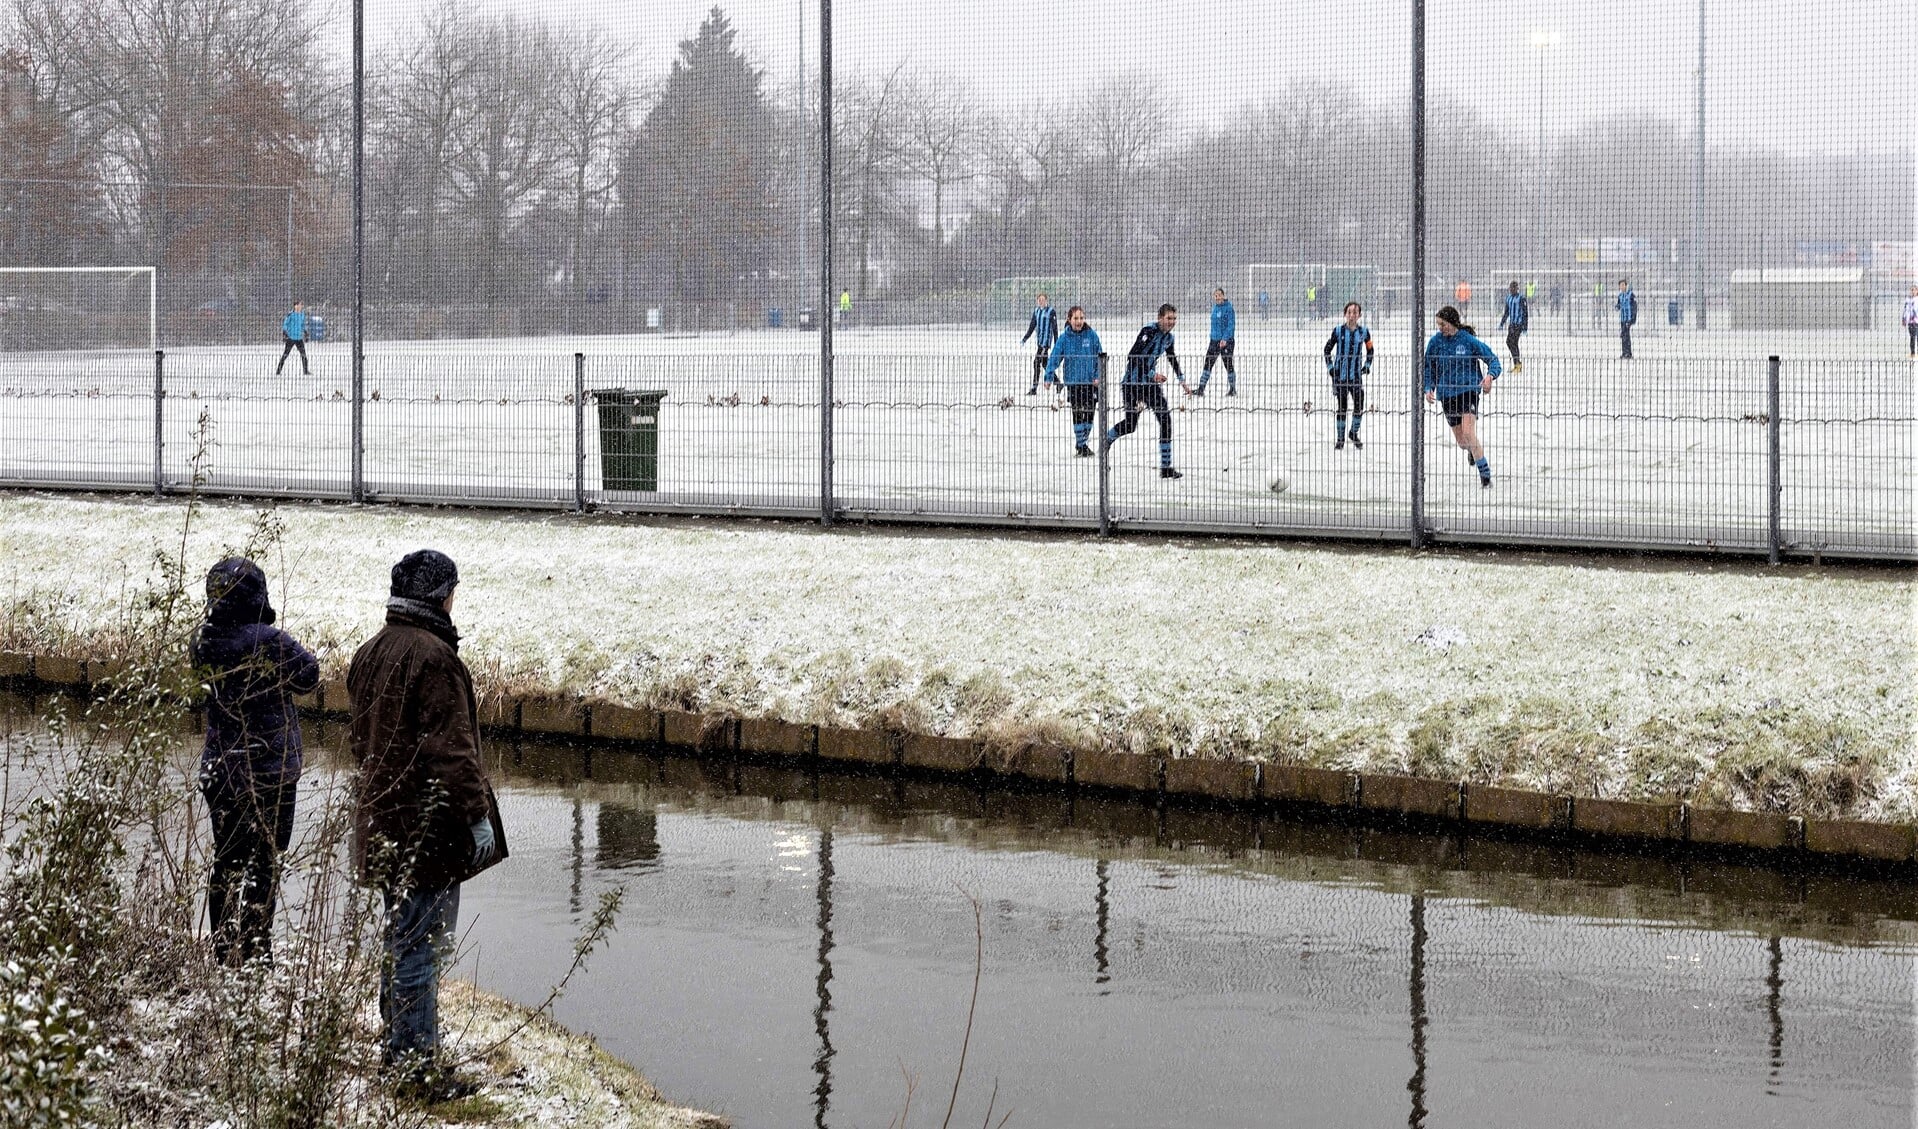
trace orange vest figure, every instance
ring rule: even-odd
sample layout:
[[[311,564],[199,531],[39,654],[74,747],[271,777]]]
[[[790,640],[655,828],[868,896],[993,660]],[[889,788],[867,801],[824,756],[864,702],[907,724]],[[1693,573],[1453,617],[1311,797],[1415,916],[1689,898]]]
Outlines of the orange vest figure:
[[[1471,299],[1472,291],[1468,282],[1460,281],[1455,288],[1455,298],[1460,307],[1468,305]]]

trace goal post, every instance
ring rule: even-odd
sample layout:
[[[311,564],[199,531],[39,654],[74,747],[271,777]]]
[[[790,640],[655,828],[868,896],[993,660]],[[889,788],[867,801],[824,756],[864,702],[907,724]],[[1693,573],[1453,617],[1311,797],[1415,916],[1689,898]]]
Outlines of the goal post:
[[[0,352],[135,349],[158,349],[157,272],[154,266],[75,266],[53,267],[0,266]]]

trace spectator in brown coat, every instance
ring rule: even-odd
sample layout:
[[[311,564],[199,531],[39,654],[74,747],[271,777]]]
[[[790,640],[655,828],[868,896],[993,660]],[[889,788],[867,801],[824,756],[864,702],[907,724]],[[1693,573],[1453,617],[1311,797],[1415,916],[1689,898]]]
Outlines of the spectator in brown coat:
[[[385,1027],[384,1061],[400,1082],[437,1101],[459,1096],[467,1088],[438,1062],[437,990],[442,963],[449,955],[458,912],[460,883],[499,861],[506,853],[495,800],[481,758],[477,706],[470,673],[458,655],[459,635],[449,615],[459,576],[453,560],[435,551],[422,549],[394,565],[385,626],[356,652],[346,677],[351,701],[351,748],[360,771],[355,783],[355,858],[362,880],[381,889],[386,909],[385,939],[387,955],[381,981],[381,1009]]]

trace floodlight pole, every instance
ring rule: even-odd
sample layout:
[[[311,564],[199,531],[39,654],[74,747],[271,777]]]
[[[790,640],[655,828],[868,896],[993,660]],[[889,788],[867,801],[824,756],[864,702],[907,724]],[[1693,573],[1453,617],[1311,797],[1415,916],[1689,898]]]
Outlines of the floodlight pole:
[[[1703,259],[1704,246],[1705,176],[1705,119],[1706,11],[1705,0],[1698,0],[1698,48],[1695,133],[1693,236],[1694,297],[1696,313],[1696,328],[1702,331],[1706,326],[1706,300]]]
[[[364,0],[354,0],[352,12],[352,118],[353,140],[352,163],[353,178],[352,211],[353,307],[351,341],[351,498],[356,504],[364,500],[364,347],[363,240],[364,134]]]
[[[831,0],[820,0],[820,61],[819,65],[820,105],[819,131],[821,148],[820,169],[821,240],[820,253],[820,521],[822,525],[832,525],[835,515],[833,472],[833,383],[833,337],[835,308],[833,302],[833,224],[832,39]]]
[[[1427,540],[1424,511],[1424,464],[1423,343],[1421,337],[1424,324],[1426,273],[1426,184],[1425,0],[1413,0],[1411,129],[1412,135],[1411,328],[1410,378],[1411,412],[1410,545],[1416,549],[1425,547]]]

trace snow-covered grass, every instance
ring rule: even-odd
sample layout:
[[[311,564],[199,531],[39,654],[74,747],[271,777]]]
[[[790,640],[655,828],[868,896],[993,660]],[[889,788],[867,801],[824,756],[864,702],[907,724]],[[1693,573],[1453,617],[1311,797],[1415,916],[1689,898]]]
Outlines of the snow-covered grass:
[[[451,1055],[476,1058],[470,1072],[483,1089],[467,1102],[428,1110],[434,1126],[495,1125],[544,1125],[626,1129],[725,1129],[725,1118],[665,1103],[657,1089],[631,1067],[608,1054],[594,1042],[524,1008],[460,981],[441,987],[441,1019]]]
[[[1198,756],[1245,756],[1629,797],[1677,795],[1716,805],[1904,819],[1918,817],[1912,574],[1882,571],[1459,552],[1427,553],[1203,540],[1093,538],[809,527],[795,524],[501,514],[291,504],[271,511],[284,529],[265,564],[286,626],[316,645],[335,672],[380,622],[390,563],[413,548],[438,547],[460,562],[463,650],[486,686],[842,724]],[[146,575],[157,547],[179,544],[183,503],[12,494],[0,499],[0,580],[9,601],[0,647],[112,650],[116,608]],[[256,511],[218,503],[199,512],[187,559],[204,565],[249,540]]]

